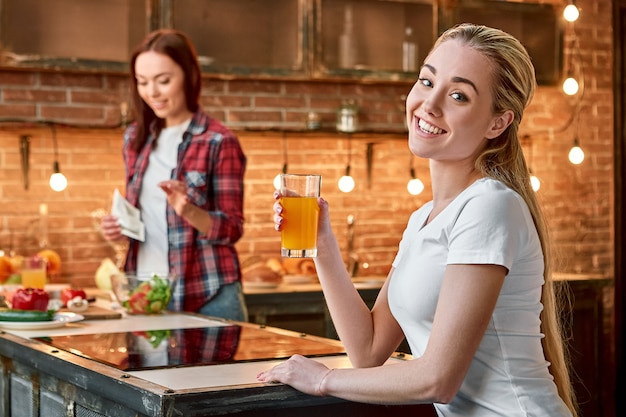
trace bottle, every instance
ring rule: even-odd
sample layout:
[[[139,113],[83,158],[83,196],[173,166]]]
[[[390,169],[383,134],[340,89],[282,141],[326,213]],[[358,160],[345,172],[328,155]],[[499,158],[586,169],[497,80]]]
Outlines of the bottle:
[[[306,126],[308,130],[317,130],[321,128],[321,119],[318,113],[314,112],[309,112],[307,116]]]
[[[354,68],[356,64],[356,38],[354,34],[353,22],[352,5],[349,4],[345,6],[344,13],[344,23],[343,32],[339,38],[339,43],[338,47],[339,55],[338,59],[340,68]]]
[[[402,49],[402,68],[404,72],[412,72],[416,71],[417,67],[417,45],[410,40],[412,33],[412,28],[408,26],[405,30],[405,38],[403,42]]]

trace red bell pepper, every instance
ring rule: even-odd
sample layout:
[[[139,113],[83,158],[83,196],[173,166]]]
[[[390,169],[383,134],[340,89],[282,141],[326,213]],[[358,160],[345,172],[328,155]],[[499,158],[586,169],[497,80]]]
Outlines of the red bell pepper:
[[[49,296],[47,292],[41,289],[29,288],[20,288],[14,293],[12,300],[12,308],[20,310],[31,310],[48,311]]]
[[[75,299],[73,298],[79,297],[85,300],[87,299],[87,297],[86,293],[83,289],[77,288],[73,288],[67,287],[69,288],[64,288],[61,293],[61,300],[63,304],[63,305],[67,306],[69,301]]]

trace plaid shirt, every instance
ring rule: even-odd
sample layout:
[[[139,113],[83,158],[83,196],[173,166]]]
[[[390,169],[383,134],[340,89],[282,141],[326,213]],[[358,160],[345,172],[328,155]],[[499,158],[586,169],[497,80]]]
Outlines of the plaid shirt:
[[[228,284],[241,280],[241,270],[237,252],[234,245],[243,234],[243,183],[246,164],[246,158],[236,136],[219,122],[199,110],[193,116],[191,123],[183,135],[183,140],[178,150],[177,166],[172,172],[170,178],[186,182],[188,196],[191,203],[206,210],[212,218],[210,230],[200,232],[175,213],[174,209],[168,205],[166,210],[169,250],[168,259],[171,272],[181,277],[172,297],[171,307],[175,310],[196,311],[210,300],[217,292],[221,285]],[[126,197],[130,203],[139,208],[138,202],[143,176],[146,170],[155,139],[154,134],[150,134],[145,146],[137,153],[129,146],[136,133],[136,124],[129,126],[124,135],[123,155],[126,168]],[[136,270],[139,241],[131,239],[125,267],[126,272]]]

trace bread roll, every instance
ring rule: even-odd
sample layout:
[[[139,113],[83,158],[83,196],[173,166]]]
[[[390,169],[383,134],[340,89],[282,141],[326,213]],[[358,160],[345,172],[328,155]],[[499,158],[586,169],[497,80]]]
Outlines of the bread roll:
[[[287,274],[294,275],[316,275],[316,271],[314,262],[310,259],[306,258],[283,258],[283,264]]]
[[[315,265],[313,261],[309,259],[306,259],[301,262],[299,266],[301,273],[301,274],[308,275],[316,275],[316,270]]]
[[[267,260],[266,265],[271,269],[278,274],[282,276],[286,273],[286,271],[282,263],[279,259],[275,258],[271,258]]]
[[[252,282],[275,283],[280,283],[282,280],[282,276],[274,271],[264,263],[258,263],[246,268],[242,272],[242,278],[244,282]]]

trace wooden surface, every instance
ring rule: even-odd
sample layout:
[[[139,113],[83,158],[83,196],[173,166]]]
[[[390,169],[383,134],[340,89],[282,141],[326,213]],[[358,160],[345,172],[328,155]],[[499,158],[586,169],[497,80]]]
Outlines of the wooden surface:
[[[248,415],[257,417],[308,416],[342,417],[355,415],[376,417],[399,416],[431,417],[435,415],[432,405],[408,406],[385,406],[367,405],[345,401],[331,397],[312,397],[283,384],[264,384],[256,381],[255,374],[276,364],[280,360],[249,361],[199,367],[181,367],[133,372],[125,372],[63,349],[50,349],[49,345],[33,339],[42,332],[12,331],[0,333],[0,385],[5,387],[5,400],[0,406],[0,417],[28,417],[35,415],[65,415],[69,403],[77,411],[76,415],[162,417],[177,415],[192,417],[234,414],[238,416]],[[101,320],[85,321],[45,331],[49,336],[115,332],[122,330],[142,330],[170,328],[195,327],[202,323],[206,326],[224,326],[232,322],[211,320],[205,316],[181,314],[165,314],[161,316],[124,316],[120,321]],[[253,334],[264,332],[297,338],[304,338],[303,343],[308,346],[313,342],[323,343],[331,348],[340,347],[340,342],[246,323],[236,323],[246,329],[254,329]],[[347,356],[340,354],[315,358],[331,367],[350,367]],[[408,357],[399,356],[390,358],[390,362],[407,361]],[[40,398],[45,398],[45,404],[40,403]]]
[[[89,305],[87,311],[78,313],[82,315],[85,320],[101,320],[122,319],[122,312],[114,310],[93,305]],[[59,310],[61,312],[67,312],[72,311],[68,309],[64,308]]]

